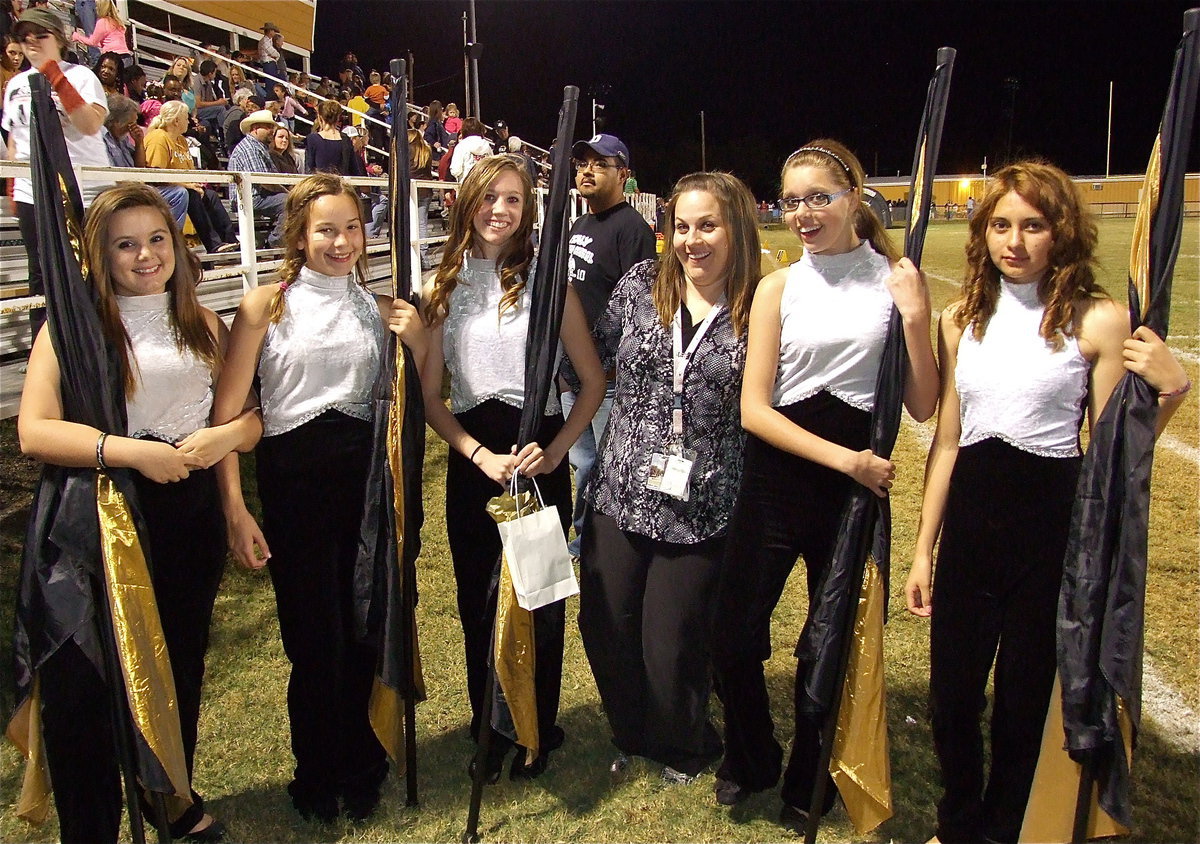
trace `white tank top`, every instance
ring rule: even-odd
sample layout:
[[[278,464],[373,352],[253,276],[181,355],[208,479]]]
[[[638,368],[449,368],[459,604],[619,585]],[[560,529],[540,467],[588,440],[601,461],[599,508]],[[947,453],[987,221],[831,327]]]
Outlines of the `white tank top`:
[[[867,411],[873,410],[876,383],[893,300],[884,283],[891,271],[888,257],[877,253],[865,239],[855,250],[837,256],[806,253],[789,268],[780,305],[781,328],[779,362],[772,403],[775,407],[788,406],[825,390],[854,407]]]
[[[530,296],[533,279],[533,265],[527,283],[515,305],[500,315],[499,304],[503,294],[494,260],[468,257],[464,259],[458,283],[449,298],[447,315],[443,325],[443,353],[446,367],[451,377],[451,411],[461,414],[491,398],[519,408],[524,404],[527,335],[529,330]],[[545,413],[551,415],[558,413],[557,390],[551,389]]]
[[[960,403],[961,433],[959,446],[967,446],[993,436],[1027,452],[1048,457],[1072,457],[1080,454],[1079,433],[1086,397],[1090,363],[1081,355],[1076,338],[1063,335],[1064,346],[1057,352],[1039,333],[1045,306],[1038,299],[1036,283],[1015,284],[1001,278],[999,301],[982,340],[977,340],[970,327],[964,332],[959,345],[955,374]]]
[[[332,409],[361,420],[372,420],[372,389],[378,372],[384,336],[383,322],[373,296],[354,280],[353,275],[330,277],[304,267],[286,292],[284,312],[279,322],[269,327],[258,365],[265,437],[285,433]]]
[[[150,436],[173,443],[209,424],[213,396],[211,368],[189,350],[178,347],[168,312],[168,292],[158,294],[117,298],[118,307],[131,344],[130,362],[135,376],[136,390],[126,400],[129,437]]]

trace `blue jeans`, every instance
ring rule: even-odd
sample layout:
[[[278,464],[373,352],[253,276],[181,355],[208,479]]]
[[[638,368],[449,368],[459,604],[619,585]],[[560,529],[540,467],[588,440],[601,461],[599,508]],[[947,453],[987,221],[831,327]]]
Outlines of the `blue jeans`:
[[[575,537],[568,545],[569,552],[578,556],[583,527],[586,493],[591,474],[611,411],[615,392],[614,382],[609,381],[605,396],[590,424],[569,451],[568,460],[574,471],[576,491],[572,515]],[[568,417],[577,397],[574,392],[565,391],[560,396],[564,419]]]
[[[276,247],[281,245],[285,218],[284,207],[287,197],[287,193],[276,193],[272,194],[256,194],[253,203],[254,213],[273,218],[273,227],[268,237],[268,247]]]
[[[74,14],[80,26],[89,37],[93,34],[98,18],[95,0],[74,0]],[[89,59],[89,64],[94,64],[98,60],[100,52],[97,47],[87,46],[87,52]]]

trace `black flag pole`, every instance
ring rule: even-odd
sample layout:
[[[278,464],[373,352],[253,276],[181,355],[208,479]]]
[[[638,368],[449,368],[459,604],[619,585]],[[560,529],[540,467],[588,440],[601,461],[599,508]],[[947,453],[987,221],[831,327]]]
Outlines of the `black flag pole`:
[[[551,160],[550,187],[540,238],[538,258],[533,280],[527,341],[524,399],[517,443],[518,451],[536,438],[552,382],[567,285],[565,237],[571,174],[569,156],[575,129],[579,91],[576,86],[565,86],[559,116],[555,145]],[[472,789],[466,828],[462,837],[464,844],[479,842],[478,824],[485,781],[487,777],[487,761],[492,739],[492,724],[498,710],[496,693],[495,648],[496,626],[494,621],[476,755],[474,759]]]
[[[404,764],[407,807],[418,806],[415,704],[426,697],[421,673],[415,611],[417,599],[416,559],[420,551],[420,529],[423,523],[422,478],[424,451],[424,408],[415,361],[410,350],[388,331],[373,392],[372,456],[370,460],[354,581],[356,635],[377,650],[377,664],[369,711],[371,725],[390,759]],[[409,149],[407,130],[407,77],[402,59],[390,62],[395,84],[390,98],[391,122],[388,179],[390,251],[393,296],[413,303]]]
[[[843,523],[827,573],[818,591],[821,610],[812,609],[799,649],[815,663],[805,690],[809,704],[822,711],[823,719],[819,758],[805,832],[805,844],[815,844],[825,802],[842,694],[855,639],[853,627],[868,556],[874,550],[875,562],[886,575],[889,567],[890,513],[887,499],[878,499],[861,485],[854,490],[843,517]],[[945,46],[937,51],[935,71],[928,87],[914,155],[905,253],[919,268],[929,219],[929,209],[956,50]],[[907,355],[900,315],[893,305],[877,385],[871,424],[871,450],[880,457],[890,457],[899,429]]]
[[[389,64],[394,83],[390,108],[391,124],[389,171],[389,232],[391,239],[391,264],[393,280],[393,296],[413,303],[417,293],[412,285],[411,211],[411,182],[407,111],[409,95],[405,60],[393,59]],[[417,786],[415,694],[405,694],[404,703],[406,777],[406,805],[412,807],[419,804]],[[404,554],[401,560],[401,616],[405,631],[416,631],[415,615],[417,582],[414,555]],[[402,662],[406,676],[411,683],[415,673],[417,659],[411,636],[404,636]],[[415,374],[415,364],[409,351],[401,346],[398,350],[408,371]],[[403,541],[411,541],[407,535]]]
[[[1098,786],[1098,805],[1124,828],[1132,825],[1128,756],[1136,743],[1141,713],[1141,684],[1150,487],[1158,403],[1157,393],[1139,376],[1125,373],[1092,429],[1088,450],[1082,464],[1065,560],[1058,620],[1058,659],[1066,749],[1081,768],[1071,840],[1085,842],[1091,820],[1093,787]],[[1185,171],[1195,123],[1200,77],[1200,7],[1186,11],[1159,133],[1150,158],[1138,212],[1129,271],[1129,303],[1131,331],[1144,324],[1163,339],[1167,337],[1173,271],[1181,241]]]

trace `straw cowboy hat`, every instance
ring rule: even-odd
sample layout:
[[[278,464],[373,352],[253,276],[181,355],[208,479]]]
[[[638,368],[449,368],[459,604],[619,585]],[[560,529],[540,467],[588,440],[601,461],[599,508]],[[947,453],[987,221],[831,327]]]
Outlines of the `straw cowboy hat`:
[[[239,127],[243,135],[249,134],[254,127],[260,125],[275,125],[276,122],[273,113],[268,109],[262,109],[253,112],[245,116],[240,122]]]
[[[265,33],[276,32],[281,32],[280,28],[272,22],[267,22],[259,29]]]

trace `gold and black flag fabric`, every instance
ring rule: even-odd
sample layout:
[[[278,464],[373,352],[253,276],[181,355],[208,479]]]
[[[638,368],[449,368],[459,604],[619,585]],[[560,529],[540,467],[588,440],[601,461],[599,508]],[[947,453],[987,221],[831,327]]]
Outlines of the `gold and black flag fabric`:
[[[39,669],[68,641],[77,645],[114,692],[114,716],[128,743],[136,778],[147,795],[163,795],[172,818],[191,802],[171,669],[149,575],[150,568],[138,537],[145,534],[129,469],[70,468],[45,464],[34,493],[19,579],[14,644],[18,704],[6,733],[29,759],[17,813],[36,824],[47,818],[51,802],[40,731]],[[102,333],[94,289],[83,282],[87,267],[81,266],[82,205],[56,111],[43,76],[34,74],[31,166],[50,337],[59,362],[63,419],[115,434],[126,433],[124,383],[118,360]]]
[[[1158,403],[1157,392],[1139,376],[1126,372],[1094,425],[1078,482],[1059,601],[1057,691],[1061,692],[1061,709],[1047,718],[1062,726],[1046,729],[1038,770],[1025,817],[1021,840],[1038,841],[1082,840],[1083,835],[1118,834],[1131,825],[1129,765],[1140,725],[1144,614],[1151,473]],[[1165,340],[1168,330],[1172,276],[1181,238],[1185,170],[1195,122],[1200,64],[1200,8],[1185,13],[1183,35],[1178,46],[1164,114],[1147,169],[1136,220],[1129,272],[1129,300],[1131,331],[1144,324]],[[1054,800],[1046,786],[1060,785],[1065,779],[1071,783],[1065,804]],[[1094,812],[1097,801],[1106,818]]]
[[[420,551],[420,532],[423,522],[422,484],[425,418],[420,382],[412,352],[389,331],[373,393],[373,443],[354,585],[356,627],[359,638],[377,647],[376,677],[370,701],[370,724],[390,757],[408,776],[408,805],[417,804],[414,703],[425,699],[416,621],[416,560]],[[413,303],[411,242],[409,152],[407,133],[407,79],[401,62],[391,70],[397,83],[392,93],[389,180],[391,252],[393,295]]]
[[[825,768],[833,778],[857,831],[867,833],[892,815],[882,644],[890,566],[891,515],[889,498],[880,498],[857,483],[846,506],[832,559],[820,583],[794,655],[811,664],[800,705],[824,719],[821,761],[806,838],[815,841],[824,796]],[[938,50],[935,72],[929,84],[915,152],[905,253],[916,265],[920,264],[955,52],[951,47]],[[876,455],[890,457],[899,431],[907,356],[900,313],[893,306],[878,377],[871,421],[870,448]]]

